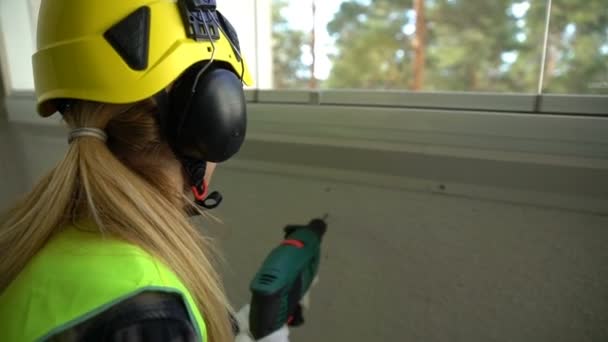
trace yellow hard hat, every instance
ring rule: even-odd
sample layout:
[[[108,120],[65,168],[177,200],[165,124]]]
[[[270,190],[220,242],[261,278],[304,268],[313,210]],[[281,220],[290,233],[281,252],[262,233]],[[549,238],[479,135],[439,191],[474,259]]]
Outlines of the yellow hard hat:
[[[246,85],[252,85],[251,75],[239,51],[238,42],[231,36],[232,28],[221,15],[213,20],[221,20],[220,27],[215,26],[211,20],[209,26],[197,26],[195,18],[188,18],[187,6],[197,6],[212,3],[215,7],[215,1],[200,0],[42,0],[38,25],[37,51],[33,57],[34,78],[39,112],[42,116],[48,116],[57,111],[55,99],[78,99],[109,103],[130,103],[149,98],[168,86],[187,69],[198,62],[212,59],[229,67],[239,76]]]

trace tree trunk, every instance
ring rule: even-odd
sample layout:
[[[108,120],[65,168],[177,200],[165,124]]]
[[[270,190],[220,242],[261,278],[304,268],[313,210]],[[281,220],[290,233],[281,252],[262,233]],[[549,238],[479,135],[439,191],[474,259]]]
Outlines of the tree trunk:
[[[476,65],[469,65],[467,68],[467,74],[466,79],[467,77],[468,88],[464,89],[466,91],[477,91],[479,86],[478,74],[477,69],[478,71],[478,66]]]
[[[412,44],[414,49],[415,56],[414,57],[414,80],[410,90],[417,91],[422,90],[424,83],[425,61],[426,37],[426,24],[425,13],[424,0],[414,0],[414,9],[416,13],[416,33]]]
[[[317,81],[315,76],[316,56],[316,0],[312,0],[312,20],[313,18],[311,37],[311,46],[312,62],[310,68],[310,74],[309,89],[317,89]]]

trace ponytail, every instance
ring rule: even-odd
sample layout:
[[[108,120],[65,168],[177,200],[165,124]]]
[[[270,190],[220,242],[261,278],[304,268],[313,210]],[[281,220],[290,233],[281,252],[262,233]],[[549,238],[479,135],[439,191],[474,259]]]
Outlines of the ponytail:
[[[4,290],[46,242],[66,224],[85,218],[94,220],[100,233],[127,241],[142,248],[167,264],[178,276],[191,292],[206,322],[209,340],[216,342],[231,341],[233,336],[226,310],[229,306],[219,276],[212,263],[213,243],[202,235],[189,221],[184,208],[183,187],[179,163],[166,144],[162,142],[155,116],[156,107],[150,100],[133,105],[107,105],[90,102],[78,102],[64,117],[71,129],[86,127],[104,129],[109,137],[107,143],[94,136],[81,136],[73,140],[64,157],[53,170],[36,185],[33,190],[12,209],[0,223],[0,292]]]

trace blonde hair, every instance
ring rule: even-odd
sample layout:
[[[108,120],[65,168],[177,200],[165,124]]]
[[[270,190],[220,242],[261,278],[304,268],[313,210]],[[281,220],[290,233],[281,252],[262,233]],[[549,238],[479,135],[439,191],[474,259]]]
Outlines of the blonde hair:
[[[47,241],[65,225],[82,218],[93,218],[100,232],[125,240],[141,247],[167,264],[178,276],[191,292],[206,322],[209,341],[218,342],[234,340],[229,318],[229,306],[218,274],[212,264],[212,242],[201,234],[188,220],[180,179],[167,170],[168,165],[179,165],[167,145],[162,142],[155,114],[157,110],[153,102],[148,100],[133,105],[113,105],[79,101],[63,116],[70,128],[92,127],[105,130],[110,139],[105,143],[96,137],[80,137],[71,143],[66,154],[56,167],[37,184],[32,191],[16,204],[0,222],[0,293],[4,290]]]

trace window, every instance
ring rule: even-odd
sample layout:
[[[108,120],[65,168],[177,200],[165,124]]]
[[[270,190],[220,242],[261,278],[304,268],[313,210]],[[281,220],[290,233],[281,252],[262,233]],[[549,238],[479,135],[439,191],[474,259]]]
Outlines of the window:
[[[354,89],[438,92],[462,92],[537,93],[540,85],[544,93],[567,94],[608,94],[608,17],[604,0],[497,0],[491,1],[471,0],[222,0],[217,4],[239,32],[242,48],[256,82],[255,87],[262,89]],[[5,47],[0,52],[4,62],[3,69],[10,82],[6,89],[28,90],[33,88],[30,56],[33,52],[36,21],[40,0],[0,1],[0,43]],[[550,3],[550,24],[547,31],[547,14]]]
[[[481,1],[455,0],[272,0],[273,56],[274,65],[273,84],[275,88],[342,88],[391,89],[417,91],[459,91],[537,93],[542,65],[548,1],[514,0]],[[545,90],[549,92],[574,93],[608,93],[608,20],[604,0],[555,0],[551,12],[552,18],[545,67]]]

